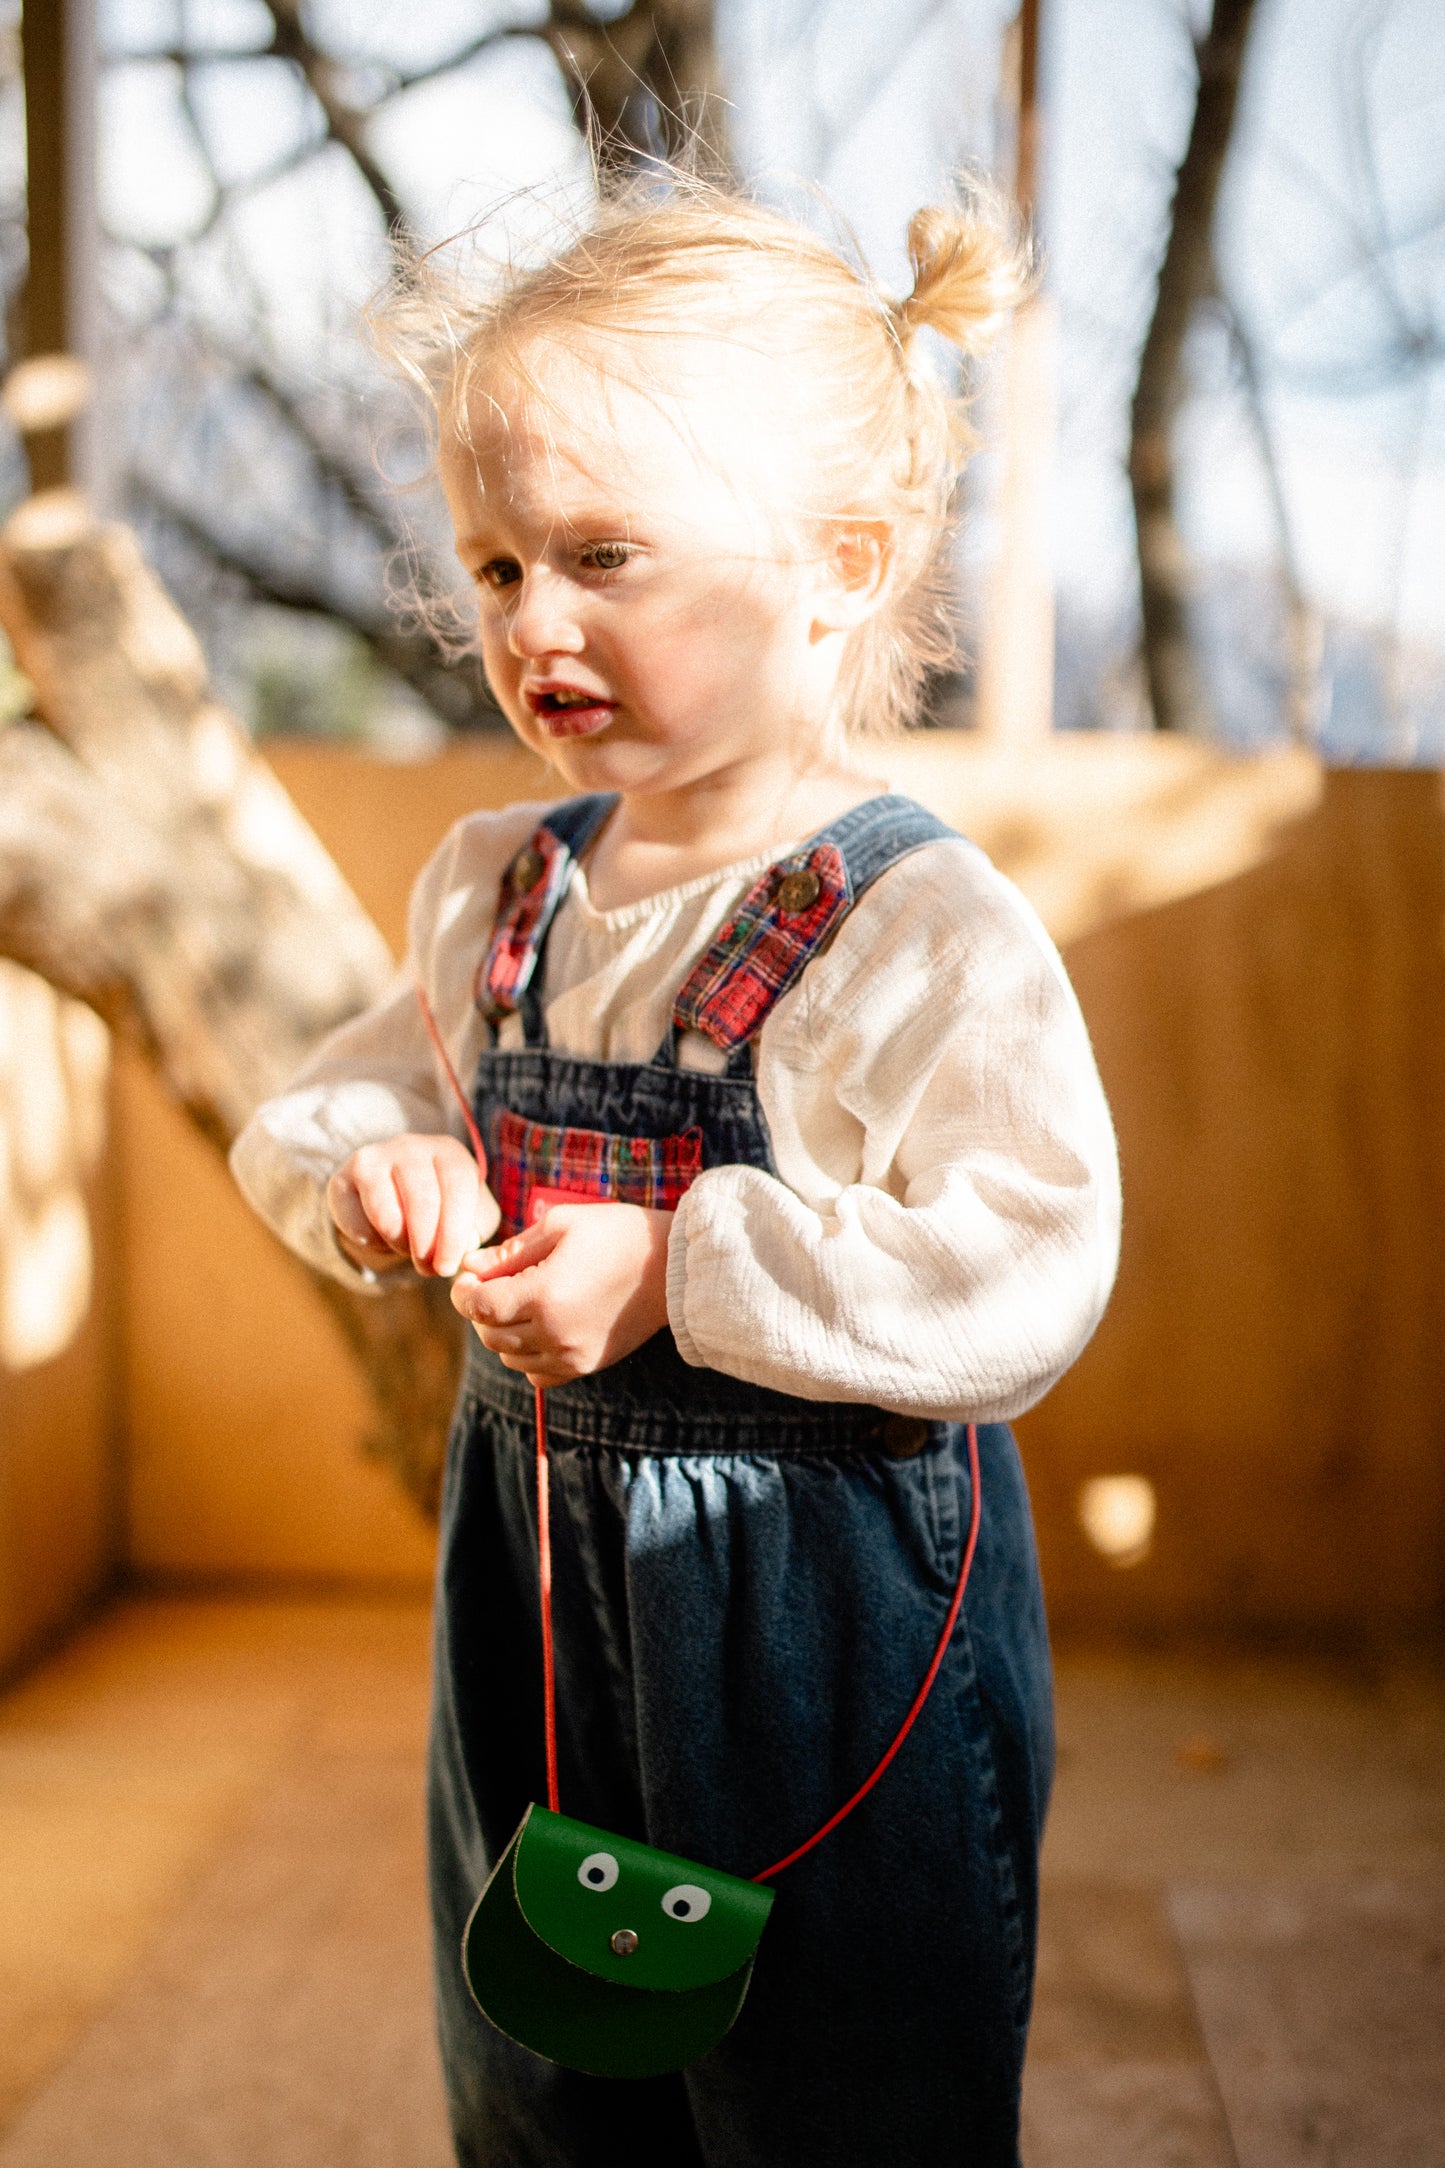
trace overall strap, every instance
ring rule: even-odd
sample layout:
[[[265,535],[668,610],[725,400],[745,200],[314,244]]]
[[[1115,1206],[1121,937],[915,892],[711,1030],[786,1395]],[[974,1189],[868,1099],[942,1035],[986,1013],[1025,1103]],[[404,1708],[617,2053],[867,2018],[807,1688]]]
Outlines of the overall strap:
[[[889,793],[864,802],[764,871],[685,980],[674,1003],[671,1037],[682,1031],[698,1031],[730,1055],[755,1037],[778,1000],[790,989],[810,960],[835,934],[848,912],[878,877],[903,857],[931,842],[956,839],[956,832],[912,800]]]
[[[564,801],[550,809],[530,839],[514,857],[503,875],[491,943],[474,981],[474,999],[494,1029],[504,1016],[525,1005],[547,930],[567,888],[573,864],[590,843],[617,802],[616,794],[589,794]]]

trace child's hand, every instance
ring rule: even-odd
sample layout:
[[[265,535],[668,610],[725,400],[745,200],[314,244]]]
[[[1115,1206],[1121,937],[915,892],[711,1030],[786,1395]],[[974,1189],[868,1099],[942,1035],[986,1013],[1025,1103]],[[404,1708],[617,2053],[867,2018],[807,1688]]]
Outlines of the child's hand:
[[[464,1255],[477,1245],[483,1184],[476,1162],[465,1146],[449,1135],[404,1134],[360,1148],[329,1180],[326,1198],[341,1249],[354,1264],[384,1272],[408,1259],[421,1274],[448,1277],[455,1273]]]
[[[500,1246],[468,1256],[452,1287],[452,1302],[506,1367],[523,1372],[534,1386],[565,1383],[614,1364],[666,1324],[666,1260],[672,1213],[619,1203],[553,1205],[534,1225]]]

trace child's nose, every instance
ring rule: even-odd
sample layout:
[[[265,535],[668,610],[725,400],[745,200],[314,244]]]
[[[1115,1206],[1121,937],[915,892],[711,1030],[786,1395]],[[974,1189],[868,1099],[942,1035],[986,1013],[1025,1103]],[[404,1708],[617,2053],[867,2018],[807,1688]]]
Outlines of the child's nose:
[[[530,660],[549,654],[580,652],[586,643],[573,607],[569,584],[543,568],[526,573],[510,617],[508,631],[510,648],[520,658]]]

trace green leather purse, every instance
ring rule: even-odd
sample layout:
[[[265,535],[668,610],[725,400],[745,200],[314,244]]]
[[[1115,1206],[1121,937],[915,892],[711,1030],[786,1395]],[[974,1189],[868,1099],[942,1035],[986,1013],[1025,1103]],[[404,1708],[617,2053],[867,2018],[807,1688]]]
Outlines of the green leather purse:
[[[532,1804],[480,1894],[463,1932],[462,1965],[479,2009],[500,2031],[540,2056],[586,2073],[613,2078],[656,2076],[682,2068],[718,2044],[741,2009],[774,1893],[767,1883],[826,1837],[878,1782],[904,1742],[934,1683],[959,1615],[978,1537],[981,1504],[976,1430],[968,1428],[973,1507],[958,1580],[930,1666],[899,1731],[869,1776],[817,1831],[758,1876],[748,1881],[571,1819],[558,1812],[557,1738],[551,1604],[551,1544],[545,1418],[541,1388],[536,1395],[538,1521],[548,1807]]]
[[[463,1966],[480,2010],[504,2033],[547,2059],[599,2076],[641,2078],[679,2069],[712,2048],[731,2027],[746,1992],[758,1943],[775,1897],[772,1889],[596,1829],[533,1804],[472,1909],[463,1940]]]

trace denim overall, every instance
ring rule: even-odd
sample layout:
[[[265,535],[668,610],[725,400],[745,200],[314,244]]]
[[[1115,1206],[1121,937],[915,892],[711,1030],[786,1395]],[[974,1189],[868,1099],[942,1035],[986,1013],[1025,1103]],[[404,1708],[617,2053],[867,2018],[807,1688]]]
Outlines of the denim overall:
[[[459,1955],[465,1917],[530,1801],[545,1798],[532,1390],[470,1335],[443,1500],[430,1787],[430,1845],[441,2045],[461,2168],[595,2168],[627,2162],[691,2168],[1017,2168],[1020,2074],[1032,1984],[1039,1843],[1052,1766],[1051,1673],[1023,1473],[1007,1426],[980,1425],[982,1525],[965,1606],[932,1693],[897,1759],[852,1816],[782,1876],[744,2009],[726,2040],[682,2074],[648,2081],[596,2080],[546,2063],[493,2030],[469,1998]],[[971,1507],[965,1427],[797,1398],[684,1363],[666,1329],[612,1368],[548,1392],[561,1808],[569,1815],[747,1877],[809,1837],[868,1774],[897,1730],[928,1666],[957,1578]],[[535,1186],[670,1207],[702,1168],[741,1161],[776,1171],[754,1080],[753,1042],[766,1015],[871,881],[907,852],[950,832],[910,801],[888,795],[855,809],[765,872],[678,993],[667,1041],[649,1065],[573,1059],[547,1047],[540,986],[547,929],[579,857],[615,801],[592,797],[560,804],[512,866],[477,996],[491,1018],[520,1009],[526,1045],[482,1052],[473,1099],[507,1233],[522,1224]],[[704,1030],[729,1056],[721,1076],[678,1066],[681,1030]]]

